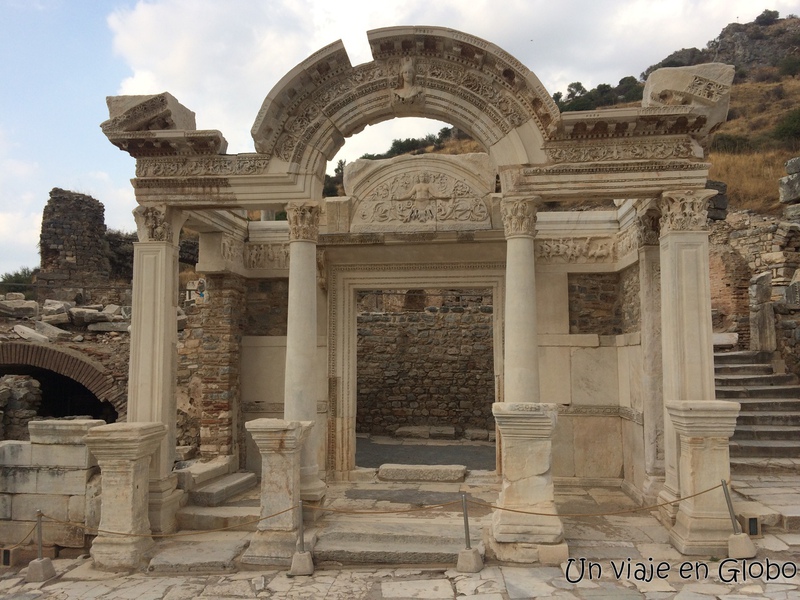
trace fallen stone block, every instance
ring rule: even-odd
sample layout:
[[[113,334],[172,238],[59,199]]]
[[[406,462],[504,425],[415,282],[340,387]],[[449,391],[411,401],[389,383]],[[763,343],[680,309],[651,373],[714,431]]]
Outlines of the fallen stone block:
[[[35,321],[35,330],[39,333],[47,337],[47,339],[51,342],[61,339],[69,339],[72,335],[71,333],[54,326],[50,323],[43,321]]]
[[[779,179],[779,203],[792,203],[800,201],[800,173],[796,173]]]
[[[93,323],[88,326],[86,330],[96,332],[129,332],[130,323],[122,321],[123,322],[107,322]]]
[[[464,438],[468,440],[488,440],[489,434],[488,430],[482,429],[466,429],[464,432]]]
[[[23,293],[15,292],[9,292],[5,295],[5,299],[10,301],[25,300],[25,296]]]
[[[787,174],[791,175],[793,174],[800,173],[800,157],[797,157],[790,159],[786,162],[785,167]]]
[[[466,466],[462,465],[418,465],[384,464],[378,470],[378,479],[386,481],[407,481],[430,482],[460,482],[464,480],[466,473]]]
[[[421,439],[428,439],[430,436],[430,428],[427,426],[401,426],[395,432],[395,437],[399,437]]]
[[[65,314],[69,309],[73,307],[72,303],[65,301],[46,299],[42,307],[42,311],[43,315],[48,315]]]
[[[28,425],[31,444],[64,444],[83,445],[85,436],[91,428],[106,424],[104,420],[94,419],[84,419],[56,420],[49,420],[31,421]]]
[[[7,299],[3,301],[0,301],[0,316],[3,316],[17,318],[32,317],[37,315],[38,309],[38,305],[36,301],[16,300],[11,300]],[[7,297],[12,294],[6,294]]]
[[[431,426],[429,434],[431,439],[455,439],[455,430],[453,426]]]
[[[14,325],[13,331],[18,335],[24,339],[35,342],[46,343],[50,341],[46,335],[41,334],[30,328],[22,325]]]
[[[80,326],[86,326],[93,323],[108,322],[111,320],[111,315],[106,314],[90,308],[71,308],[69,311],[70,318],[73,324]]]
[[[121,314],[121,306],[113,304],[109,304],[103,308],[102,312],[111,315],[117,315]]]
[[[64,312],[50,315],[44,315],[41,317],[41,321],[52,325],[67,325],[71,323],[68,313]]]

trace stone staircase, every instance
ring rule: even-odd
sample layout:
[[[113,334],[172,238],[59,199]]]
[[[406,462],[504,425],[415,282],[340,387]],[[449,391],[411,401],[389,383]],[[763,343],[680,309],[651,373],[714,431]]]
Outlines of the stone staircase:
[[[230,472],[232,468],[229,457],[220,457],[208,462],[196,462],[177,470],[179,486],[187,492],[189,503],[177,512],[178,525],[181,530],[207,530],[229,527],[241,531],[255,531],[257,525],[251,522],[259,518],[260,510],[256,474],[248,472]]]
[[[800,458],[800,388],[796,375],[776,373],[771,362],[772,354],[768,352],[736,351],[715,353],[715,374],[716,398],[735,400],[741,404],[736,429],[730,443],[732,466],[739,459],[787,458]]]

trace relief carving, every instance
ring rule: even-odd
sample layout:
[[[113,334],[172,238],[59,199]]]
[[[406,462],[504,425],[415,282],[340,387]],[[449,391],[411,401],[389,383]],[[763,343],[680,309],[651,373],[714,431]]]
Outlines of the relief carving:
[[[327,259],[325,250],[318,249],[316,253],[317,284],[323,291],[327,290]]]
[[[538,239],[535,245],[536,259],[547,262],[581,263],[602,262],[613,259],[614,238],[580,237],[578,238],[543,239]]]
[[[501,213],[504,226],[505,236],[507,238],[518,236],[533,236],[535,231],[536,217],[537,209],[534,198],[527,198],[525,199],[503,199],[501,203]]]
[[[698,75],[695,75],[687,90],[688,93],[701,97],[714,102],[721,100],[723,96],[730,93],[730,86]]]
[[[637,249],[640,245],[639,230],[635,227],[629,227],[618,234],[616,238],[616,256],[623,257]]]
[[[287,205],[287,218],[289,226],[290,236],[290,240],[307,240],[316,242],[318,238],[320,214],[320,208],[318,203],[308,202],[292,202]]]
[[[638,232],[639,245],[658,245],[660,234],[660,215],[654,212],[649,212],[637,217],[637,222],[636,224]]]
[[[284,270],[289,268],[289,248],[287,243],[279,244],[257,244],[249,243],[244,246],[244,263],[246,268],[251,269],[273,269]]]
[[[170,177],[215,176],[250,175],[265,173],[269,164],[269,157],[261,155],[239,155],[235,156],[197,157],[143,158],[136,161],[136,176],[144,178],[149,177]]]
[[[415,103],[420,104],[424,102],[423,88],[417,85],[417,79],[416,64],[413,58],[407,57],[401,60],[400,64],[398,80],[398,86],[392,90],[392,104],[410,104]]]
[[[695,190],[666,191],[662,195],[660,229],[662,234],[672,231],[701,231],[707,229],[707,217],[708,199],[717,193],[716,190],[701,189]]]
[[[244,249],[244,241],[227,235],[223,235],[221,245],[221,255],[224,260],[238,264],[243,263]]]
[[[568,145],[552,145],[545,148],[548,158],[553,162],[559,163],[572,162],[591,162],[637,160],[689,159],[694,157],[694,150],[691,140],[687,138],[635,143],[585,144],[577,144],[573,142]]]
[[[362,230],[399,231],[422,229],[446,230],[467,228],[480,229],[490,227],[490,214],[485,201],[474,192],[468,183],[445,174],[423,171],[416,174],[409,172],[402,173],[378,185],[360,204],[355,214],[354,225]]]
[[[162,241],[173,242],[173,233],[172,228],[167,219],[167,210],[153,206],[144,208],[140,211],[144,227],[140,228],[140,239],[142,238],[142,228],[146,238],[141,241]]]

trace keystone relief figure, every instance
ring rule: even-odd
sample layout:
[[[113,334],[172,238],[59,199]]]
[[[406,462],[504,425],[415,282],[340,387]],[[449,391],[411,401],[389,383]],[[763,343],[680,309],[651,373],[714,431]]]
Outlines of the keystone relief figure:
[[[415,65],[413,59],[404,59],[401,64],[399,77],[400,87],[393,90],[392,103],[413,103],[416,101],[421,100],[422,90],[416,83],[416,78]]]

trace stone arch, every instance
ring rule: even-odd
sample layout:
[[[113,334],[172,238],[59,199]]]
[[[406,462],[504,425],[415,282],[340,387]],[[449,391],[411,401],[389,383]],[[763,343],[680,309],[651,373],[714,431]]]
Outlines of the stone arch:
[[[96,396],[99,401],[108,401],[118,413],[118,417],[121,421],[127,412],[126,398],[123,392],[115,386],[113,376],[104,366],[69,349],[62,348],[58,349],[35,343],[8,342],[0,344],[0,365],[24,365],[49,370],[69,378],[81,384]]]
[[[340,40],[320,50],[294,68],[272,89],[263,103],[251,131],[258,153],[271,155],[269,170],[274,173],[303,173],[323,177],[326,164],[344,143],[344,139],[371,125],[396,117],[428,117],[446,121],[467,132],[484,146],[496,166],[542,163],[546,161],[542,146],[555,130],[560,119],[558,108],[537,77],[520,62],[498,47],[482,39],[451,29],[436,27],[391,27],[367,32],[374,61],[353,67]]]

